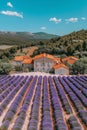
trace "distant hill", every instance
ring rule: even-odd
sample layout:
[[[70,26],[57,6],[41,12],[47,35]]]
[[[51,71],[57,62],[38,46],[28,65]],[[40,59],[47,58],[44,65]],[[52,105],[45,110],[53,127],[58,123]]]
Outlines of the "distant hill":
[[[39,39],[48,39],[60,37],[57,35],[55,35],[42,32],[36,32],[38,33],[33,33],[34,37],[34,38]]]
[[[46,39],[46,40],[57,37],[59,36],[55,35],[42,32],[33,33],[27,32],[4,32],[0,31],[0,44],[14,44],[18,42],[21,43],[25,42],[23,43],[28,42],[31,40],[41,40]]]

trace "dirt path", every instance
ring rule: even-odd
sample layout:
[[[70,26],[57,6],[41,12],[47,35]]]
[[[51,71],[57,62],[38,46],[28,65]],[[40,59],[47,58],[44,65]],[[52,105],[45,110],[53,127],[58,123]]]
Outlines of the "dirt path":
[[[7,112],[14,101],[15,99],[18,95],[22,89],[23,87],[16,93],[16,94],[14,98],[12,100],[8,105],[6,109],[4,111],[1,117],[0,118],[0,127],[2,124],[2,122]]]
[[[38,124],[38,128],[36,129],[41,130],[41,126],[42,116],[42,97],[43,93],[42,95],[43,84],[43,80],[42,78],[41,90],[40,101],[39,114]]]
[[[53,79],[53,84],[56,91],[57,91],[59,102],[60,105],[62,110],[63,118],[67,128],[67,120],[66,120],[70,115],[71,114],[67,114],[64,110],[62,106],[62,102],[61,101],[57,90],[56,85]],[[69,130],[69,128],[67,129]]]
[[[27,113],[26,116],[23,126],[21,130],[27,130],[28,124],[29,124],[30,116],[32,108],[34,98],[37,86],[37,84],[38,80],[37,79],[36,83],[32,97],[29,107],[26,113]]]
[[[50,111],[52,122],[53,129],[55,129],[55,120],[53,115],[54,115],[52,104],[51,97],[50,88],[50,86],[47,79],[48,87],[48,95],[50,103]]]
[[[72,109],[73,114],[76,118],[78,120],[78,122],[81,125],[82,130],[86,130],[86,126],[81,122],[80,118],[77,116],[77,112],[72,102],[70,99],[69,95],[67,95],[66,91],[64,90],[64,88],[61,83],[60,84],[71,107]],[[69,118],[67,115],[66,118],[68,120]],[[60,81],[59,81],[60,82]]]
[[[30,83],[26,90],[23,97],[21,102],[19,106],[18,107],[17,113],[15,115],[12,121],[11,122],[9,127],[8,130],[12,130],[13,127],[16,120],[18,116],[18,112],[19,113],[23,103],[28,92],[30,87]]]
[[[29,47],[29,50],[27,54],[29,57],[33,54],[34,51],[38,49],[38,47],[34,46],[33,47]]]

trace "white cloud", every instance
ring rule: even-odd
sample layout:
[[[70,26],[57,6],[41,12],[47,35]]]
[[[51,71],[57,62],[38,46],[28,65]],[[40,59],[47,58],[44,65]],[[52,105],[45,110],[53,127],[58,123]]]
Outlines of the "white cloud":
[[[70,18],[65,20],[67,23],[72,22],[73,23],[78,22],[78,18]]]
[[[82,17],[81,20],[86,20],[86,18],[84,17]]]
[[[11,16],[15,16],[18,17],[23,18],[23,15],[15,11],[16,12],[10,11],[6,10],[8,11],[1,11],[0,14]]]
[[[39,29],[46,30],[46,27],[42,26],[44,27],[42,27]]]
[[[55,17],[51,18],[48,20],[51,22],[57,23],[56,24],[62,21],[62,19],[58,19]]]
[[[13,6],[11,2],[7,2],[7,6],[8,6],[12,8]]]

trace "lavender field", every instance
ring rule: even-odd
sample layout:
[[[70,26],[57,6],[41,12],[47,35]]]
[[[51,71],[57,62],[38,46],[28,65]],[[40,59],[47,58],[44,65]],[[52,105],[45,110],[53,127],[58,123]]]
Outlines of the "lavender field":
[[[87,130],[87,76],[58,76],[36,76],[12,76],[9,75],[5,76],[0,76],[0,130]]]

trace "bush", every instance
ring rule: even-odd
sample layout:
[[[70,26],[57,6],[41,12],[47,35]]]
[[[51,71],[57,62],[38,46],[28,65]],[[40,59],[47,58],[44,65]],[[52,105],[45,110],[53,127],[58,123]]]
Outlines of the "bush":
[[[15,70],[20,72],[23,71],[22,66],[15,66]]]
[[[82,58],[73,64],[70,68],[71,74],[87,74],[87,57],[83,57],[85,58]]]
[[[11,64],[10,63],[2,62],[0,64],[0,74],[9,74],[10,71],[14,69],[13,68]]]
[[[5,122],[4,120],[2,127],[1,125],[0,130],[7,130],[9,125],[9,121],[7,119]]]

